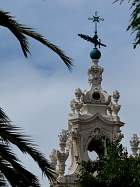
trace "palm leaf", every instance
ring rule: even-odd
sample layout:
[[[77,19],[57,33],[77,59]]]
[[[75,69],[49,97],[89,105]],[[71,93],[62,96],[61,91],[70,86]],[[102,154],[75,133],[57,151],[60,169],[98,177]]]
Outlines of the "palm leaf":
[[[60,49],[55,45],[50,42],[41,35],[36,32],[31,29],[33,28],[27,28],[22,26],[21,28],[23,33],[24,34],[33,38],[36,40],[37,40],[48,47],[53,51],[58,54],[64,63],[65,63],[69,70],[71,70],[71,68],[73,64],[72,63],[72,59],[66,56],[62,50]]]
[[[3,12],[5,11],[0,10],[0,25],[7,28],[13,33],[20,43],[21,47],[25,57],[28,57],[28,53],[30,53],[28,42],[26,35],[33,38],[38,41],[44,45],[48,47],[56,53],[62,60],[65,63],[69,70],[70,70],[73,64],[72,63],[72,59],[65,55],[64,52],[55,45],[50,42],[41,35],[38,33],[34,31],[30,28],[28,28],[25,26],[20,24],[11,16],[10,16],[8,12]]]
[[[9,12],[0,11],[0,25],[5,27],[7,28],[13,33],[20,43],[21,47],[25,57],[27,57],[27,53],[29,53],[29,48],[27,39],[22,33],[21,31],[20,33],[20,28],[18,28],[18,25],[14,19],[12,19],[12,17],[7,13]]]
[[[0,143],[0,155],[5,161],[9,162],[9,163],[13,168],[21,177],[24,182],[24,185],[26,182],[26,185],[33,185],[37,187],[39,187],[39,183],[37,177],[27,170],[20,164],[19,165],[19,161],[15,155],[9,147],[9,146],[2,143]]]
[[[7,187],[7,184],[4,176],[1,172],[0,170],[0,186],[5,187]]]
[[[19,128],[16,127],[10,124],[10,120],[8,118],[1,109],[0,112],[0,134],[1,140],[6,142],[7,143],[11,143],[17,146],[23,153],[28,154],[33,158],[35,162],[37,162],[38,165],[44,174],[51,180],[55,179],[56,174],[55,173],[53,169],[48,161],[42,153],[37,149],[36,150],[36,145],[31,142],[31,141],[27,136],[23,135],[19,132]]]
[[[131,3],[130,8],[131,10],[132,8],[132,13],[130,15],[130,19],[128,27],[127,26],[127,31],[130,30],[131,30],[131,33],[134,34],[135,34],[135,36],[133,46],[135,49],[139,44],[140,46],[140,1],[138,0],[128,0],[128,3]],[[114,3],[119,1],[120,3],[120,4],[125,0],[115,0]]]
[[[0,158],[0,169],[3,174],[10,184],[14,187],[29,187],[33,186],[36,187],[40,187],[39,182],[38,184],[38,179],[31,173],[23,168],[21,165],[17,164],[16,168],[11,166],[11,164],[1,157]]]

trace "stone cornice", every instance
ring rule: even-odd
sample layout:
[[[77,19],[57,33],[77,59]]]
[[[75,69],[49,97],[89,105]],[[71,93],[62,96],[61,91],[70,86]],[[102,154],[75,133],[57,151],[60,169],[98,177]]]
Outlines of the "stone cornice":
[[[120,121],[115,121],[112,117],[104,116],[99,113],[96,113],[96,114],[92,116],[87,115],[81,116],[83,115],[79,116],[75,117],[77,118],[73,118],[69,119],[70,122],[75,123],[84,123],[88,122],[86,123],[94,121],[95,119],[99,119],[105,123],[108,124],[115,125],[119,125],[119,127],[124,126],[125,123]]]

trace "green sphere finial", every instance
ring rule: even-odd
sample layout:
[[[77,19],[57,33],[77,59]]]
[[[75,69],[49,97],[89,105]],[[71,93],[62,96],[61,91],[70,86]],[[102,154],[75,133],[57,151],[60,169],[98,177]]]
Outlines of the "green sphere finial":
[[[101,56],[101,52],[96,48],[93,48],[90,53],[91,60],[92,59],[94,59],[99,60]]]

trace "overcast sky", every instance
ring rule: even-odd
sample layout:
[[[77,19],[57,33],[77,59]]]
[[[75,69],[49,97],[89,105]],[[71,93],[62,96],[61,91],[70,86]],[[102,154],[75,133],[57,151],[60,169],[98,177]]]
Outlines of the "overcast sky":
[[[67,55],[73,58],[74,66],[72,73],[69,73],[67,69],[58,56],[53,53],[48,49],[35,41],[30,40],[31,54],[28,59],[25,59],[20,48],[19,44],[11,33],[2,27],[0,33],[0,105],[15,124],[20,127],[36,141],[40,148],[48,157],[52,149],[58,147],[57,137],[62,128],[67,128],[67,122],[69,110],[69,105],[70,101],[73,97],[75,88],[88,89],[87,76],[87,71],[90,59],[89,54],[92,46],[79,38],[76,34],[81,33],[93,35],[94,25],[88,21],[88,17],[93,15],[96,9],[105,21],[99,25],[99,34],[104,44],[107,44],[107,48],[102,48],[102,58],[100,62],[105,70],[103,76],[103,89],[111,93],[116,89],[120,91],[121,97],[120,102],[122,106],[120,114],[121,120],[125,122],[125,126],[122,130],[125,135],[124,142],[124,146],[129,146],[129,141],[133,133],[140,135],[139,121],[140,101],[140,74],[139,47],[134,51],[132,47],[133,37],[126,30],[130,11],[127,2],[120,6],[119,4],[112,4],[112,0],[23,0],[16,0],[12,1],[6,0],[1,0],[1,9],[8,11],[21,23],[25,24],[32,27],[58,46],[65,51]],[[25,159],[26,166],[39,175],[38,171],[33,162]],[[42,187],[47,186],[43,181]]]

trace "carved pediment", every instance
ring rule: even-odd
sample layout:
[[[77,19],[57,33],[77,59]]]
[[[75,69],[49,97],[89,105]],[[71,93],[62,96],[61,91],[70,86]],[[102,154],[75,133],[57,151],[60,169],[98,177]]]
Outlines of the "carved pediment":
[[[72,119],[68,120],[72,123],[74,123],[85,124],[85,126],[87,122],[87,124],[93,122],[93,124],[95,120],[97,121],[101,121],[106,124],[109,125],[118,125],[120,127],[124,125],[124,123],[120,121],[115,121],[111,118],[108,118],[108,116],[104,116],[99,113],[96,113],[96,114],[92,116],[90,115],[91,116],[87,115],[81,116],[81,117],[76,119]]]

